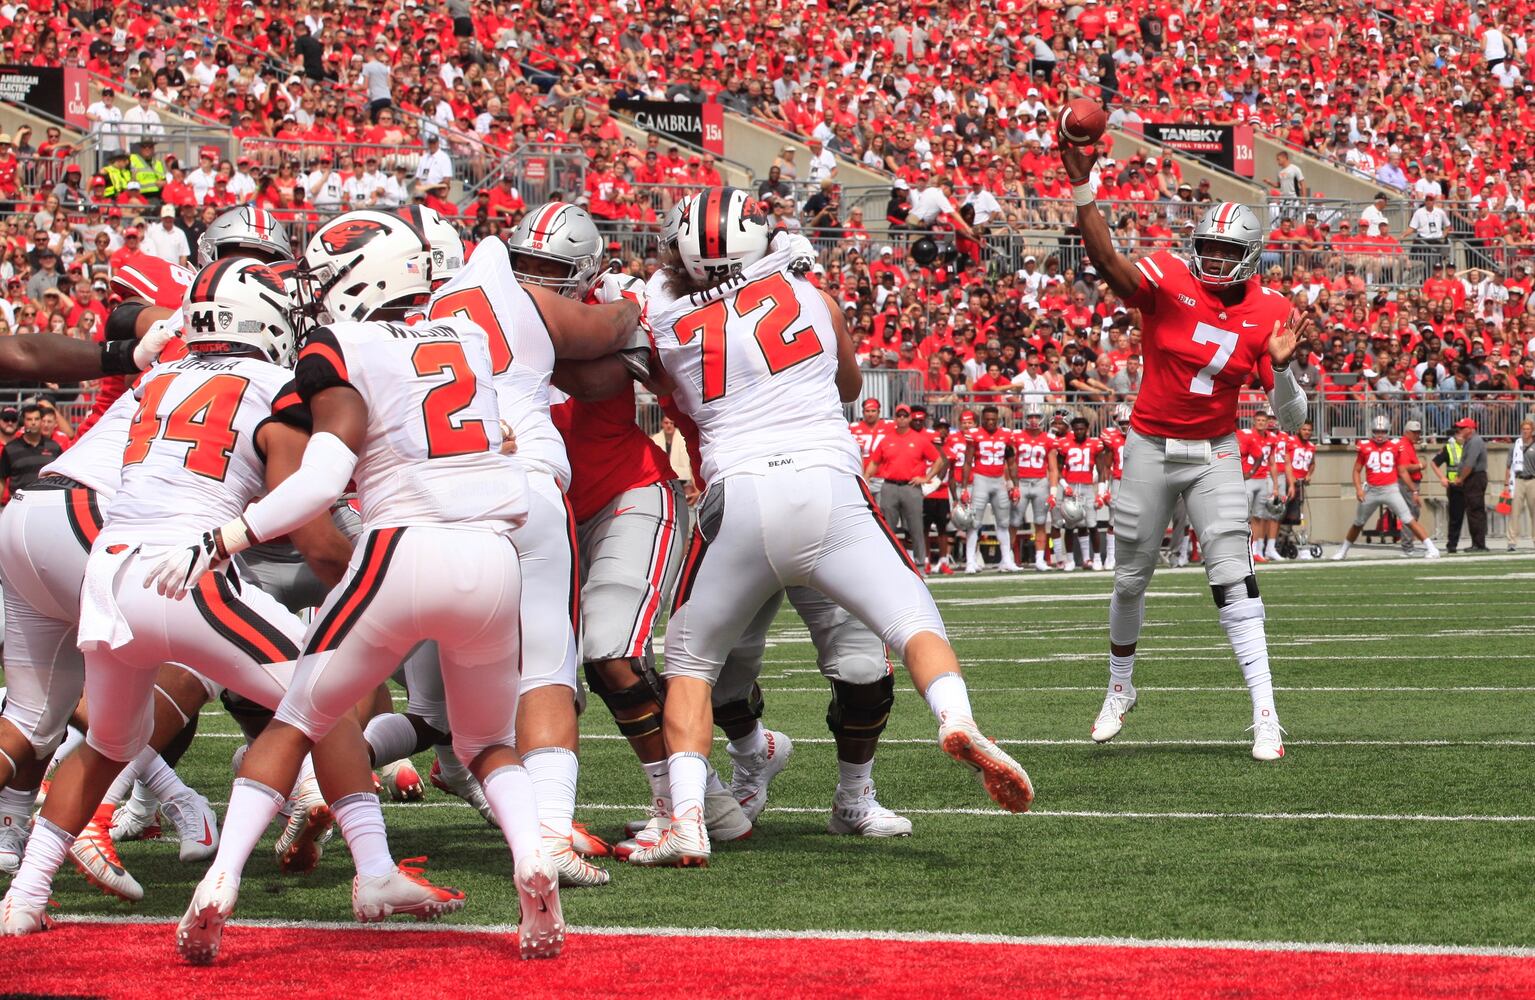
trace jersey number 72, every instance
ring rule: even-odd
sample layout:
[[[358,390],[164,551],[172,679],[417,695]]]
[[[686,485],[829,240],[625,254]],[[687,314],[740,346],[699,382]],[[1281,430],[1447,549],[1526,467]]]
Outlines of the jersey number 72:
[[[702,401],[711,402],[726,394],[726,326],[731,318],[731,303],[737,319],[744,319],[767,302],[769,309],[757,319],[753,334],[771,374],[776,374],[822,353],[823,347],[813,328],[808,325],[789,333],[801,318],[802,310],[793,288],[782,274],[771,274],[748,283],[735,292],[732,303],[719,299],[690,312],[675,322],[674,329],[679,343],[685,346],[700,338],[703,358]]]

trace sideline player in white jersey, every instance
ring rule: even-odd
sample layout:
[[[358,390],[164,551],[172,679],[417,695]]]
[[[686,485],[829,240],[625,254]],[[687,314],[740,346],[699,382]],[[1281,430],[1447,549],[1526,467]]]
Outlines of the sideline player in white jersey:
[[[1292,432],[1305,417],[1305,395],[1289,366],[1310,320],[1254,277],[1266,234],[1254,211],[1227,201],[1211,206],[1195,225],[1187,257],[1161,250],[1133,263],[1118,253],[1087,181],[1093,162],[1091,152],[1062,142],[1060,156],[1074,187],[1078,224],[1087,253],[1110,289],[1143,317],[1144,384],[1133,407],[1120,495],[1113,505],[1118,557],[1110,609],[1110,688],[1090,734],[1097,743],[1114,738],[1136,701],[1132,675],[1144,611],[1145,593],[1158,559],[1162,538],[1177,498],[1185,499],[1219,615],[1249,687],[1253,708],[1253,757],[1264,761],[1283,756],[1282,731],[1274,704],[1262,604],[1250,554],[1246,498],[1235,436],[1237,400],[1242,387],[1257,376],[1284,428]]]
[[[578,773],[578,630],[581,616],[575,515],[566,496],[573,474],[565,443],[550,416],[550,385],[557,359],[594,360],[627,346],[638,331],[639,303],[625,301],[625,286],[639,286],[637,279],[613,273],[580,275],[578,297],[521,281],[507,243],[497,239],[483,241],[455,278],[435,291],[426,314],[433,319],[462,316],[484,329],[489,339],[492,374],[501,420],[516,437],[514,460],[524,468],[530,488],[528,518],[512,535],[522,564],[522,658],[517,747],[537,793],[544,852],[559,870],[562,886],[606,885],[608,874],[577,855],[572,840]],[[519,237],[540,219],[554,235],[583,225],[596,231],[583,209],[554,202],[530,212],[511,240],[521,248]],[[590,293],[601,306],[576,305]]]
[[[299,462],[307,436],[298,419],[290,371],[278,363],[291,357],[293,305],[276,274],[254,261],[221,261],[199,274],[187,294],[185,340],[193,354],[157,367],[135,389],[136,406],[122,456],[121,484],[90,553],[80,599],[79,644],[85,655],[85,690],[91,715],[87,743],[60,767],[0,914],[5,933],[22,934],[47,928],[46,908],[52,877],[114,778],[146,748],[154,722],[156,670],[161,663],[196,663],[209,678],[265,705],[276,706],[292,673],[303,625],[265,593],[241,586],[234,574],[220,573],[199,581],[193,600],[170,604],[149,590],[160,559],[156,547],[182,538],[190,525],[211,524],[239,513],[251,497],[280,483]]]
[[[327,325],[308,333],[295,370],[296,390],[314,423],[300,469],[259,503],[183,548],[183,562],[163,561],[155,578],[172,595],[195,586],[210,566],[258,538],[274,536],[319,514],[355,480],[365,529],[347,574],[309,628],[294,682],[271,723],[247,752],[231,796],[221,847],[177,929],[178,948],[187,961],[208,963],[218,954],[224,924],[236,906],[241,872],[311,747],[341,738],[366,761],[352,707],[424,639],[437,641],[454,750],[479,781],[512,852],[522,913],[519,941],[524,958],[557,956],[564,939],[556,870],[543,854],[533,785],[514,748],[519,680],[521,572],[511,533],[527,519],[529,488],[521,466],[499,452],[502,439],[487,333],[474,323],[455,318],[406,324],[406,314],[423,306],[430,292],[431,252],[425,236],[398,216],[359,210],[323,225],[307,245],[301,267]],[[365,922],[404,912],[428,918],[460,908],[464,896],[440,890],[397,907],[392,896],[366,897],[368,882],[396,876],[369,778],[355,779],[350,767],[326,793],[360,870],[353,891],[354,913]],[[345,814],[371,798],[375,818],[365,829],[349,825]]]
[[[712,730],[711,691],[726,658],[766,599],[787,585],[811,585],[858,616],[901,656],[940,722],[940,743],[952,756],[982,771],[991,795],[1012,811],[1026,810],[1033,792],[1024,770],[976,729],[963,680],[932,597],[884,522],[860,474],[860,455],[844,424],[842,404],[857,397],[862,381],[850,338],[832,301],[802,277],[810,258],[789,239],[789,248],[769,253],[772,231],[746,191],[716,187],[687,200],[678,214],[675,240],[663,247],[665,262],[651,282],[649,313],[660,361],[679,408],[698,425],[707,491],[699,503],[698,522],[666,635],[667,708],[665,725],[673,819],[655,847],[636,850],[629,860],[642,865],[707,865],[711,849],[702,814]]]

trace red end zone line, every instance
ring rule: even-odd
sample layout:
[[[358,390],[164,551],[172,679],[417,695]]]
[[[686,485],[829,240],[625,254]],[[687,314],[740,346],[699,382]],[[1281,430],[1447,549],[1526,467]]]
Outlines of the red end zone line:
[[[1364,945],[1345,950],[1291,943],[1122,943],[1109,939],[966,939],[956,936],[666,930],[652,933],[613,929],[575,930],[558,961],[526,963],[519,959],[511,928],[307,926],[235,925],[226,932],[224,954],[212,969],[180,965],[168,923],[70,921],[47,933],[0,943],[6,992],[90,995],[136,1000],[188,994],[200,997],[364,995],[374,998],[561,996],[633,998],[647,996],[928,998],[946,996],[1190,997],[1389,998],[1412,996],[1528,997],[1535,994],[1535,953],[1528,949],[1491,949],[1501,954]]]

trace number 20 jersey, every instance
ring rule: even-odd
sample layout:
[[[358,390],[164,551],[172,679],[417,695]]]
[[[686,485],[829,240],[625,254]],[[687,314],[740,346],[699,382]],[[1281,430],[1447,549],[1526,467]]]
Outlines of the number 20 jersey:
[[[648,313],[659,358],[677,387],[675,398],[680,408],[699,426],[703,478],[711,483],[737,472],[765,471],[767,460],[792,456],[796,466],[830,466],[861,474],[859,449],[849,432],[836,384],[837,338],[830,311],[818,288],[786,271],[790,254],[782,250],[748,266],[739,277],[706,292],[675,298],[665,289],[665,271],[657,272],[650,282]]]
[[[258,429],[270,419],[303,421],[289,370],[257,358],[194,355],[152,368],[133,390],[138,406],[128,426],[127,443],[122,458],[121,487],[106,512],[106,535],[129,537],[135,542],[180,541],[191,532],[216,528],[238,517],[251,500],[265,492],[265,461],[254,442]]]
[[[312,331],[300,351],[295,371],[296,389],[306,404],[327,387],[346,386],[355,390],[368,406],[368,423],[354,475],[365,530],[413,525],[470,525],[506,532],[527,519],[527,481],[521,468],[511,457],[498,454],[502,438],[486,333],[476,324],[453,318],[410,324],[378,321],[338,323]]]
[[[1229,307],[1194,276],[1185,260],[1169,251],[1159,251],[1134,262],[1141,277],[1141,287],[1126,303],[1142,312],[1144,368],[1143,383],[1132,412],[1131,427],[1145,435],[1207,441],[1235,432],[1238,394],[1256,369],[1265,390],[1273,388],[1273,374],[1266,345],[1276,323],[1287,318],[1291,307],[1285,296],[1263,287],[1256,277],[1245,282],[1245,296]]]

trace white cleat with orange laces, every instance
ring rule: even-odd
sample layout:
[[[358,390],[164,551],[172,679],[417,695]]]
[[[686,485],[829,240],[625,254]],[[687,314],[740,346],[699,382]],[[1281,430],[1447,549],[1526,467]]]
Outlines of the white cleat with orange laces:
[[[939,734],[940,745],[950,756],[975,770],[991,798],[1005,810],[1016,813],[1027,812],[1034,797],[1033,786],[1026,772],[1013,758],[980,732],[973,719],[965,717],[947,717],[941,724]]]
[[[424,876],[425,856],[402,860],[391,874],[380,876],[354,876],[352,900],[354,916],[359,923],[379,922],[398,915],[414,916],[419,921],[433,920],[463,908],[465,895],[458,888],[433,886]]]
[[[52,929],[53,923],[47,914],[48,903],[37,904],[21,899],[16,892],[8,892],[0,904],[0,936],[23,936]]]
[[[1111,692],[1107,695],[1099,713],[1094,722],[1090,734],[1093,741],[1097,743],[1104,743],[1113,739],[1122,730],[1125,716],[1137,706],[1137,696],[1133,690],[1127,695],[1122,690]]]
[[[399,760],[386,764],[378,770],[378,778],[380,787],[389,800],[397,803],[421,801],[425,795],[422,779],[412,763],[408,760]]]
[[[597,887],[608,884],[610,876],[607,871],[594,865],[575,851],[572,839],[552,833],[545,825],[542,829],[542,853],[557,873],[561,887]]]
[[[131,874],[127,872],[116,851],[110,832],[114,807],[104,804],[98,808],[92,819],[74,841],[68,853],[72,861],[90,883],[110,895],[133,902],[141,901],[144,894],[141,886]]]
[[[707,867],[711,853],[711,847],[701,808],[694,807],[679,815],[674,815],[654,846],[639,847],[631,852],[627,859],[631,864],[647,867]]]

